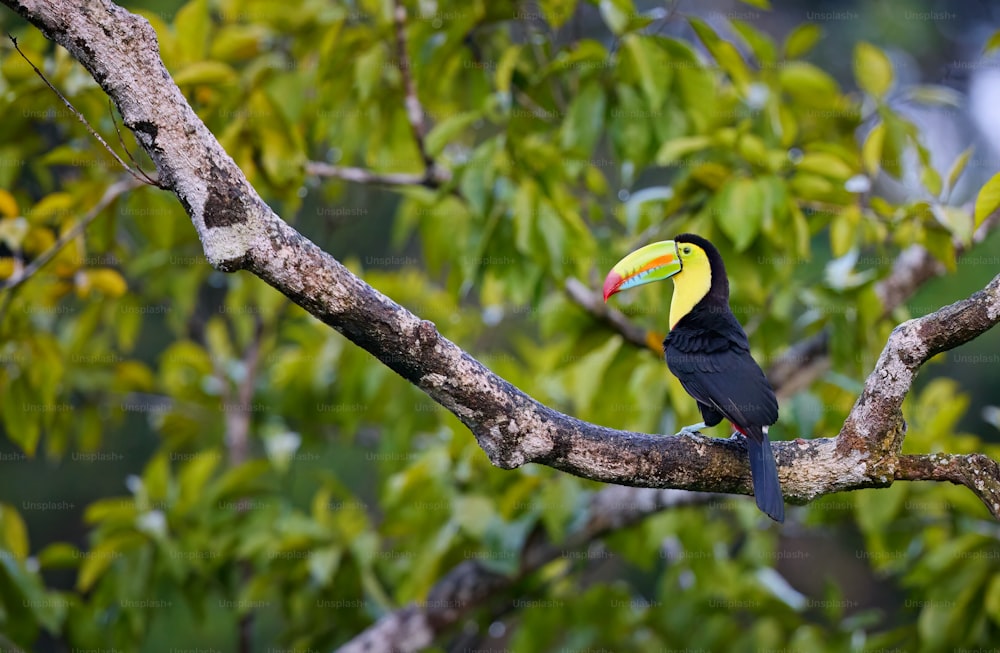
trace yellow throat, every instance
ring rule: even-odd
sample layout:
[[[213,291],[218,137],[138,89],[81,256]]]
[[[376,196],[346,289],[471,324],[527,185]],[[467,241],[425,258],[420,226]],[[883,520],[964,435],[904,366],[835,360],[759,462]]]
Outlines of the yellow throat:
[[[679,320],[689,313],[709,292],[712,282],[711,265],[705,252],[699,247],[690,243],[678,243],[678,253],[682,263],[682,271],[673,276],[674,292],[672,297],[669,317],[670,329],[674,328]]]

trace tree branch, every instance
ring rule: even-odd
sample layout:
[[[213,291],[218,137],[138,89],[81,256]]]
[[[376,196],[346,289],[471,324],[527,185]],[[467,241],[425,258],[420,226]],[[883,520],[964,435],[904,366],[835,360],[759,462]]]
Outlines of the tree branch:
[[[412,603],[383,617],[362,633],[338,649],[338,653],[364,653],[370,651],[392,651],[396,653],[414,653],[424,649],[432,643],[438,634],[502,592],[509,591],[518,581],[559,557],[564,557],[587,546],[590,542],[612,531],[634,525],[649,516],[666,509],[707,503],[715,499],[715,495],[674,490],[648,490],[612,485],[592,497],[584,525],[568,535],[562,543],[555,544],[545,535],[529,539],[520,552],[521,565],[517,572],[508,576],[490,569],[477,559],[470,559],[454,567],[436,583],[423,603]]]
[[[665,437],[622,431],[580,421],[541,404],[493,373],[437,331],[435,324],[421,319],[369,286],[272,212],[186,102],[160,62],[155,34],[146,21],[105,0],[87,3],[3,0],[67,49],[86,66],[111,97],[188,212],[201,239],[208,261],[221,270],[247,269],[356,343],[459,417],[495,465],[509,470],[533,461],[598,481],[634,486],[749,494],[750,482],[743,442],[695,435]],[[774,444],[787,499],[801,503],[831,492],[891,484],[902,431],[898,407],[917,369],[929,356],[967,341],[1000,319],[996,279],[986,290],[929,316],[902,325],[894,333],[839,437]]]
[[[425,140],[427,129],[425,121],[425,113],[418,96],[412,74],[411,62],[407,49],[406,27],[407,11],[401,0],[394,0],[393,15],[397,53],[399,60],[399,67],[403,82],[406,113],[416,142],[424,162],[427,178],[433,177],[433,172],[436,166],[435,162],[427,150]]]
[[[364,168],[339,166],[334,165],[323,162],[311,161],[306,164],[306,172],[311,175],[319,177],[332,177],[363,184],[374,184],[390,186],[409,186],[417,185],[432,188],[437,188],[451,180],[450,173],[438,167],[434,168],[433,175],[409,173],[379,173]]]
[[[82,234],[94,219],[116,199],[121,195],[147,183],[138,177],[131,179],[123,179],[112,184],[94,206],[85,214],[69,229],[57,239],[55,243],[26,266],[18,273],[8,278],[0,288],[0,290],[14,290],[29,279],[56,256],[66,245]]]
[[[97,131],[87,120],[72,104],[45,76],[21,50],[15,37],[8,35],[14,48],[21,57],[25,60],[35,73],[52,92],[59,98],[72,114],[74,114],[87,130],[122,167],[129,174],[141,183],[147,183],[154,186],[159,186],[158,182],[147,175],[138,165],[121,139],[121,134],[115,121],[116,132],[122,145],[130,159],[136,164],[136,169],[132,168],[122,160],[120,156],[114,151]],[[112,113],[112,121],[114,117]]]
[[[2,0],[62,45],[87,68],[118,106],[123,118],[192,219],[209,261],[220,270],[244,269],[255,274],[417,386],[460,418],[495,465],[510,469],[533,461],[591,479],[622,485],[748,494],[752,490],[742,440],[686,435],[664,437],[621,431],[583,422],[542,405],[489,370],[438,332],[434,324],[419,318],[363,282],[272,212],[188,105],[160,61],[154,32],[146,21],[105,0],[86,3]],[[927,316],[903,324],[894,331],[840,434],[834,438],[774,443],[782,485],[788,500],[801,503],[831,492],[889,485],[895,480],[945,480],[970,486],[996,516],[1000,466],[984,456],[899,456],[905,429],[899,408],[920,365],[936,353],[960,345],[1000,321],[1000,275],[981,292]],[[471,575],[465,564],[443,580],[428,601],[465,595],[469,602],[480,600],[479,587],[497,588],[507,581],[485,572]],[[426,623],[454,621],[460,613],[441,603],[445,613],[410,607],[408,614],[385,617],[418,642]],[[579,535],[587,539],[628,524],[628,518],[604,512],[604,521]],[[646,493],[640,496],[681,496],[674,493]],[[627,490],[607,488],[599,496]],[[666,505],[650,501],[651,512]],[[530,570],[533,558],[528,555],[523,567]]]
[[[1000,463],[982,454],[953,455],[947,454],[923,454],[921,455],[903,455],[899,457],[895,473],[895,480],[917,481],[921,480],[938,481],[946,481],[967,487],[973,491],[987,507],[995,518],[1000,519]]]
[[[780,398],[789,397],[808,386],[829,368],[828,346],[830,333],[824,329],[793,344],[773,361],[766,376]],[[890,273],[876,284],[875,291],[883,306],[882,318],[886,318],[897,308],[903,304],[922,286],[931,279],[946,274],[946,268],[924,246],[914,245],[900,253]],[[644,329],[622,313],[606,305],[599,294],[572,277],[566,283],[565,291],[572,300],[596,318],[606,323],[623,336],[627,342],[641,348],[661,352],[662,335]],[[995,212],[984,221],[973,235],[971,246],[955,240],[956,256],[960,258],[971,250],[972,246],[981,243],[1000,222],[1000,212]]]
[[[640,348],[651,349],[658,354],[662,354],[662,341],[665,335],[644,329],[632,321],[623,313],[609,306],[603,302],[600,294],[593,291],[576,278],[568,278],[565,283],[565,292],[572,300],[596,318],[608,324],[624,337],[626,341]]]
[[[406,28],[407,10],[400,0],[394,0],[393,16],[395,43],[398,60],[398,67],[403,81],[404,101],[407,118],[425,169],[424,174],[402,173],[377,173],[364,168],[338,166],[322,162],[311,161],[306,164],[306,173],[320,177],[331,177],[364,184],[377,184],[391,186],[417,185],[432,188],[437,188],[451,180],[451,173],[446,169],[441,167],[427,149],[426,142],[427,129],[426,114],[419,99],[412,73],[412,67],[407,48]]]
[[[948,270],[924,246],[912,245],[899,254],[890,273],[876,284],[875,291],[883,306],[882,318],[886,318],[897,308],[903,305],[921,287],[931,279],[945,274]],[[767,372],[768,378],[776,389],[781,388],[781,395],[788,396],[807,386],[829,367],[828,349],[829,333],[825,329],[796,343],[777,358]],[[956,239],[954,246],[959,259],[984,240],[1000,222],[1000,212],[994,212],[975,230],[970,247]]]

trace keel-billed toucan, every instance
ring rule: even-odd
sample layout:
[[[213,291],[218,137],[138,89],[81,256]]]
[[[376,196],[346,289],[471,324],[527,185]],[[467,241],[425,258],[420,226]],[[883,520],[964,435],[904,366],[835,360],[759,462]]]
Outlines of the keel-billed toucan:
[[[774,392],[761,369],[751,355],[747,335],[729,307],[729,284],[721,255],[709,241],[696,235],[684,234],[671,241],[662,241],[640,248],[617,263],[606,277],[603,289],[605,301],[618,291],[671,277],[675,283],[669,318],[670,331],[663,344],[667,365],[686,391],[697,401],[704,422],[684,429],[687,433],[728,420],[745,438],[749,454],[752,479],[757,506],[774,520],[781,522],[784,518],[784,504],[774,456],[767,435],[767,427],[778,420],[778,406]]]

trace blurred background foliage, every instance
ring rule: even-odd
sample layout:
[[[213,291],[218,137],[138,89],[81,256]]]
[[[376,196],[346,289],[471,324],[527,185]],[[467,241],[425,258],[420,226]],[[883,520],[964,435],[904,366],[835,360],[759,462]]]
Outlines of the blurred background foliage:
[[[125,3],[155,27],[166,66],[197,112],[276,211],[378,288],[538,400],[590,422],[664,434],[697,420],[696,408],[653,350],[634,346],[570,298],[565,285],[574,278],[595,289],[612,263],[636,246],[691,230],[712,239],[723,253],[732,283],[732,304],[765,368],[794,342],[826,329],[830,334],[830,368],[783,404],[775,439],[835,436],[894,324],[969,295],[996,274],[1000,257],[996,234],[956,258],[979,224],[972,201],[999,167],[994,37],[1000,13],[977,3],[716,3],[423,1],[407,6],[406,59],[429,126],[424,150],[446,174],[440,184],[382,187],[308,175],[310,160],[388,173],[425,173],[424,159],[406,112],[403,66],[390,2],[192,0]],[[469,558],[514,576],[526,541],[542,532],[557,544],[578,528],[599,485],[534,465],[514,471],[495,470],[459,421],[371,357],[248,274],[224,275],[208,267],[187,217],[173,195],[146,186],[123,194],[25,284],[0,292],[0,646],[7,650],[236,648],[239,629],[248,627],[256,644],[318,651],[343,643],[392,609],[425,598],[439,576]],[[435,651],[464,647],[518,650],[937,650],[988,645],[1000,638],[1000,549],[997,526],[970,492],[949,485],[901,483],[888,488],[831,496],[792,510],[784,528],[768,523],[745,496],[662,512],[518,579],[437,641]],[[0,280],[14,278],[93,208],[122,170],[5,43],[0,78]],[[905,406],[909,452],[985,452],[996,457],[997,334],[991,334],[930,364]],[[107,97],[68,54],[6,10],[0,19],[27,54],[111,143],[117,143]],[[925,246],[948,270],[888,316],[874,290],[905,247]],[[623,295],[616,305],[657,339],[664,331],[670,293],[661,285]]]

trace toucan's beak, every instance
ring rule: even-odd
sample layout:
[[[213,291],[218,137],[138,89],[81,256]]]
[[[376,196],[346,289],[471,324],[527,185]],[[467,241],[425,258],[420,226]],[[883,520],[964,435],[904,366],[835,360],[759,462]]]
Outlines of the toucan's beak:
[[[603,288],[604,301],[607,301],[610,296],[622,290],[645,284],[670,278],[680,272],[682,268],[675,241],[669,240],[650,244],[631,253],[616,264],[606,277]]]

